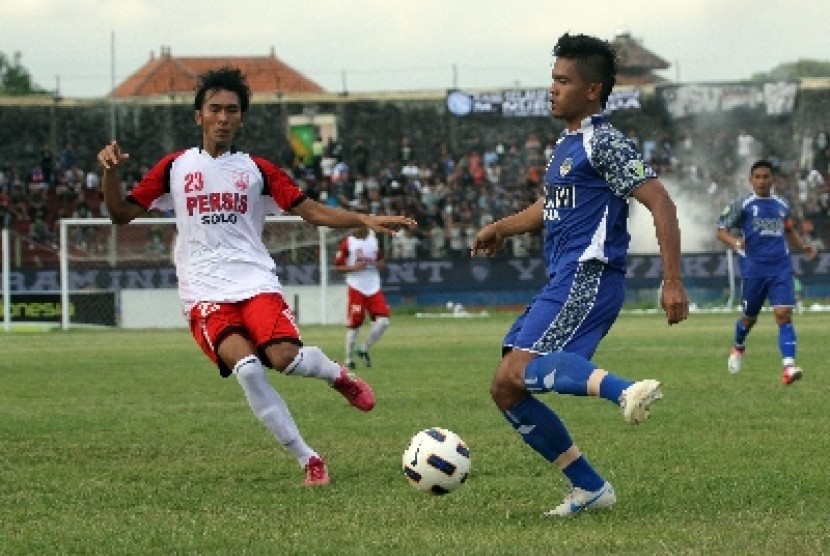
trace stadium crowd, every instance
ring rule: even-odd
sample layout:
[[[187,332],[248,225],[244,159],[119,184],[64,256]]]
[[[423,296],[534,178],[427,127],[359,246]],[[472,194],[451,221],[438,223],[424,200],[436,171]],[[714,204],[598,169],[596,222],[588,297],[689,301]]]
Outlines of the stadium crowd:
[[[534,133],[489,144],[482,141],[456,154],[446,143],[439,145],[432,156],[417,158],[414,153],[427,151],[406,136],[400,138],[397,159],[379,161],[362,137],[347,144],[317,138],[310,159],[303,162],[290,148],[274,156],[310,197],[328,204],[378,214],[406,213],[421,224],[416,232],[403,232],[383,245],[387,257],[395,259],[458,257],[466,256],[477,230],[495,220],[525,208],[537,199],[547,159],[558,134],[541,137]],[[789,152],[775,152],[750,130],[742,129],[736,134],[683,129],[675,136],[641,138],[633,129],[629,134],[677,198],[697,204],[704,226],[713,226],[721,209],[739,192],[748,190],[748,168],[752,161],[761,157],[770,159],[776,167],[776,193],[791,203],[802,235],[821,250],[830,242],[830,144],[828,130],[807,131],[791,141]],[[47,145],[42,146],[40,163],[29,170],[14,166],[0,168],[0,222],[32,246],[57,247],[59,218],[83,218],[105,216],[99,169],[90,161],[79,160],[69,142],[55,156]],[[539,250],[540,237],[529,234],[511,238],[504,255],[521,258]],[[75,249],[104,250],[91,231],[77,227],[70,239]],[[156,230],[150,230],[145,251],[148,257],[168,254]],[[140,163],[122,179],[125,192],[131,190],[148,168]],[[711,249],[718,249],[713,231]]]

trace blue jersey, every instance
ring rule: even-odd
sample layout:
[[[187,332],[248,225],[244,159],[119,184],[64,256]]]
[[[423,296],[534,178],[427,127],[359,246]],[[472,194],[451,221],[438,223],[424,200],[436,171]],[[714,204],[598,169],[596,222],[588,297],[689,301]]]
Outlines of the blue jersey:
[[[604,115],[595,115],[583,120],[581,127],[576,132],[563,131],[557,142],[545,173],[544,236],[544,253],[548,275],[553,276],[558,269],[575,267],[578,262],[598,260],[614,268],[624,272],[630,239],[627,227],[628,200],[633,190],[647,180],[657,177],[655,171],[644,162],[641,155],[631,141],[610,124]]]
[[[786,231],[791,225],[789,205],[782,199],[774,195],[767,197],[759,197],[752,192],[734,200],[722,212],[718,220],[718,228],[727,230],[739,229],[743,237],[745,255],[738,258],[742,277],[757,277],[774,276],[791,273],[793,269],[786,238]]]

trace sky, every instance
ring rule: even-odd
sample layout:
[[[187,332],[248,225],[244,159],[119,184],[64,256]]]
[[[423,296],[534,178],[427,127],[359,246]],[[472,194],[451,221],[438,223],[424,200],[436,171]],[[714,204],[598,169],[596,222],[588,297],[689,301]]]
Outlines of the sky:
[[[675,82],[737,81],[799,59],[830,60],[830,11],[822,0],[627,0],[623,1],[497,0],[237,0],[229,2],[184,0],[28,0],[2,2],[0,50],[9,57],[20,51],[22,63],[39,86],[70,98],[103,97],[167,45],[175,56],[267,56],[273,46],[278,58],[331,92],[391,91],[460,88],[548,87],[552,46],[564,32],[591,34],[611,41],[619,31],[626,31],[672,66],[658,74]]]

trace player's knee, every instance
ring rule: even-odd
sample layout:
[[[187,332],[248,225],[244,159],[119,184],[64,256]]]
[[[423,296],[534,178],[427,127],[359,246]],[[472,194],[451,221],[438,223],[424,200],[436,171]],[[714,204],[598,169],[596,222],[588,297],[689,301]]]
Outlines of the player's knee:
[[[792,322],[792,312],[790,308],[784,308],[780,309],[774,309],[774,315],[777,325],[782,326],[780,325],[788,324]]]
[[[490,386],[490,394],[493,401],[500,410],[505,411],[512,407],[525,396],[527,392],[524,386],[523,380],[518,372],[503,360],[492,380]]]
[[[266,354],[271,365],[276,371],[283,372],[295,359],[299,351],[299,346],[288,342],[281,343],[272,345],[266,348]]]

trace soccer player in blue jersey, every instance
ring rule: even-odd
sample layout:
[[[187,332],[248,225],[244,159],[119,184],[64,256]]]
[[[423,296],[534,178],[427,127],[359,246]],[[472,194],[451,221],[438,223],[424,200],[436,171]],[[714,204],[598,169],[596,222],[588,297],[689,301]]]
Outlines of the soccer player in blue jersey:
[[[742,280],[742,314],[735,324],[734,341],[726,368],[733,374],[741,370],[746,338],[755,323],[765,300],[769,299],[779,331],[779,347],[782,358],[782,381],[786,386],[802,378],[803,372],[796,364],[796,334],[792,321],[792,309],[796,302],[793,278],[793,267],[788,245],[805,254],[808,261],[817,255],[816,247],[806,243],[794,227],[787,202],[772,193],[773,179],[772,164],[766,160],[758,160],[750,168],[750,179],[752,191],[733,200],[722,212],[717,222],[717,238],[739,254],[739,264]],[[738,230],[739,236],[732,235],[732,230]]]
[[[688,301],[680,275],[680,234],[675,205],[653,170],[646,164],[632,142],[610,124],[603,111],[615,81],[616,69],[615,53],[609,43],[590,36],[564,34],[555,45],[550,100],[552,114],[567,124],[555,146],[544,177],[544,196],[529,208],[480,229],[470,253],[491,255],[500,249],[508,236],[542,230],[548,281],[513,325],[503,341],[503,355],[490,385],[491,396],[498,408],[530,447],[559,468],[573,485],[563,502],[545,515],[566,516],[585,510],[611,507],[617,499],[613,488],[590,464],[574,442],[557,414],[533,395],[548,392],[581,396],[599,396],[621,407],[625,421],[634,424],[647,420],[651,404],[662,397],[661,384],[655,380],[630,381],[599,368],[590,361],[599,343],[614,323],[624,302],[626,258],[630,237],[627,230],[628,200],[633,197],[651,211],[663,263],[662,305],[670,325],[688,317]]]

